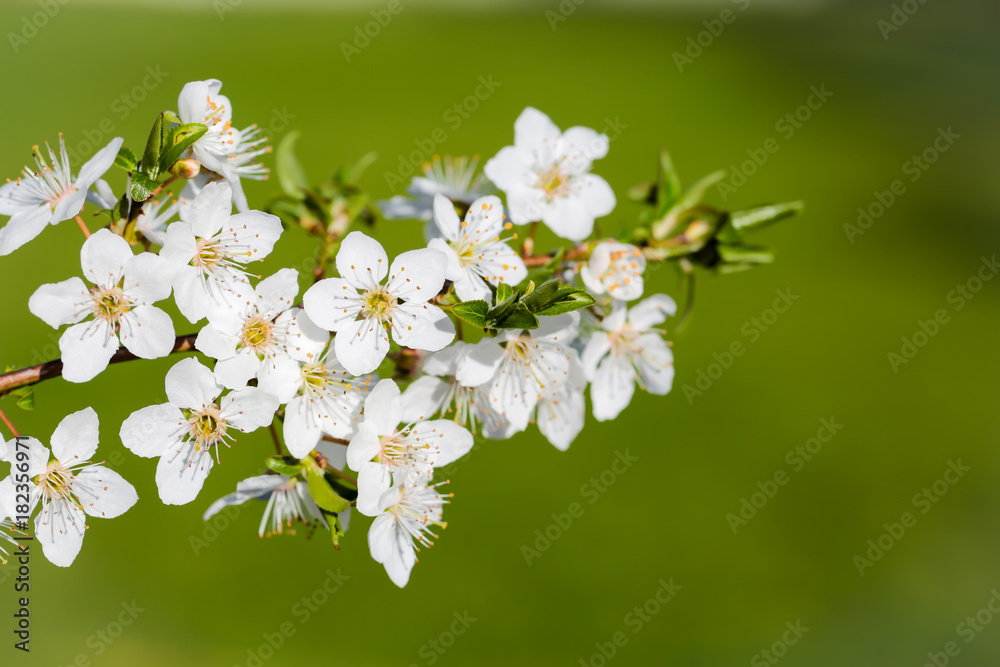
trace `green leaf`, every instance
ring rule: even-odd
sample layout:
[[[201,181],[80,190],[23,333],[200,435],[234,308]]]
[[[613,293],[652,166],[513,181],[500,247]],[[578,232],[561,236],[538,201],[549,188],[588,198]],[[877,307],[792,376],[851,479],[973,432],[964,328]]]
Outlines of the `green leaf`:
[[[272,456],[265,460],[266,467],[271,470],[280,474],[292,477],[298,476],[304,468],[304,464],[299,460],[290,456]]]
[[[142,158],[141,165],[142,170],[153,178],[157,177],[157,171],[166,133],[164,121],[164,112],[157,116],[148,138],[144,154]]]
[[[458,303],[452,306],[452,311],[456,316],[474,326],[484,328],[488,327],[486,316],[490,306],[483,300],[474,300]]]
[[[133,171],[137,165],[138,159],[132,150],[123,146],[120,149],[115,159],[114,164],[127,171]]]
[[[527,307],[529,311],[535,313],[548,307],[552,302],[559,290],[560,286],[560,282],[556,279],[552,279],[547,281],[522,297],[521,302]]]
[[[178,115],[174,112],[169,110],[162,112],[164,119],[172,123],[182,124],[182,122]]]
[[[546,316],[555,316],[591,306],[595,303],[594,297],[584,290],[567,286],[559,288],[555,296],[547,307],[536,312],[537,315]]]
[[[300,134],[296,129],[285,135],[277,147],[275,154],[275,168],[280,187],[288,197],[297,200],[303,200],[306,196],[305,192],[309,187],[305,173],[294,153],[294,146]]]
[[[310,494],[320,508],[333,513],[343,512],[351,506],[351,502],[343,498],[335,491],[326,478],[325,474],[319,468],[308,468],[307,473],[307,484]]]
[[[501,282],[497,287],[495,302],[498,305],[512,297],[515,293],[514,289],[508,284]]]
[[[153,192],[159,187],[159,183],[142,172],[138,171],[133,171],[131,179],[130,190],[131,198],[136,202],[143,202],[150,198]]]
[[[660,168],[657,186],[657,206],[659,210],[666,211],[672,207],[680,194],[681,190],[681,184],[669,154],[666,150],[662,150],[660,154]]]
[[[326,519],[331,531],[331,537],[334,548],[339,551],[340,549],[340,539],[344,536],[345,532],[337,514],[322,510],[325,518]]]
[[[718,244],[717,250],[722,260],[727,263],[752,264],[768,264],[773,263],[775,257],[773,251],[767,248],[739,245],[732,245]]]
[[[496,320],[491,322],[491,327],[497,329],[533,329],[538,328],[539,324],[537,317],[522,304],[515,302],[514,308]]]
[[[363,156],[351,166],[340,169],[337,175],[337,180],[341,183],[352,186],[357,185],[365,170],[373,164],[377,159],[377,153],[373,152],[369,152]]]
[[[9,392],[14,396],[19,397],[15,404],[22,409],[28,411],[35,409],[35,400],[34,387],[30,386],[29,387],[25,387]]]
[[[208,127],[201,123],[191,123],[173,127],[167,135],[158,164],[159,173],[167,172],[173,164],[183,157],[184,153],[199,139],[207,132]]]
[[[804,203],[800,201],[765,206],[731,213],[731,223],[734,229],[739,231],[764,227],[786,218],[793,216],[802,211],[804,207]]]

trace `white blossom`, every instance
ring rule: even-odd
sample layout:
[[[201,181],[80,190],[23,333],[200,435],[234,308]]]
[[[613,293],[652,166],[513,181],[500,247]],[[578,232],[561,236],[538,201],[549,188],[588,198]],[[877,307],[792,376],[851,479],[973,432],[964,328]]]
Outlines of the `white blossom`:
[[[443,159],[435,154],[431,162],[422,165],[423,176],[414,176],[407,190],[409,197],[398,195],[386,201],[377,202],[385,219],[416,219],[432,221],[434,197],[439,194],[463,206],[469,206],[477,199],[490,193],[491,187],[482,174],[476,174],[480,159],[463,157],[452,158],[446,155]]]
[[[417,484],[397,484],[383,493],[378,502],[379,513],[371,525],[368,535],[369,548],[373,559],[383,565],[392,582],[402,588],[408,583],[411,571],[417,560],[416,553],[421,546],[432,547],[437,536],[433,531],[434,526],[445,528],[448,524],[442,521],[442,506],[450,501],[451,493],[443,496],[436,491],[442,483],[428,486]]]
[[[460,220],[453,204],[449,199],[439,194],[434,198],[434,221],[443,238],[431,239],[429,247],[440,250],[447,258],[446,278],[453,281],[456,293],[462,301],[481,299],[489,301],[493,295],[487,283],[497,285],[501,282],[516,286],[527,277],[527,270],[521,257],[499,237],[503,229],[510,229],[510,223],[505,223],[502,203],[497,196],[489,196],[478,199],[472,203],[464,220]]]
[[[363,419],[347,450],[347,464],[358,473],[358,495],[356,506],[360,513],[374,517],[379,511],[379,500],[393,483],[425,483],[430,480],[434,468],[447,465],[464,456],[473,446],[473,436],[469,431],[450,420],[440,419],[407,424],[398,429],[403,411],[400,390],[393,380],[386,379],[379,382],[366,399]]]
[[[48,448],[34,438],[22,437],[8,441],[0,452],[0,459],[12,463],[12,472],[27,475],[30,481],[20,485],[15,483],[13,475],[0,483],[0,507],[11,508],[18,504],[17,495],[27,492],[29,499],[28,516],[38,507],[42,508],[35,517],[35,536],[41,545],[44,556],[57,566],[67,567],[73,563],[81,548],[87,526],[87,516],[98,518],[115,518],[130,509],[139,499],[134,487],[115,472],[90,460],[96,452],[99,439],[99,420],[95,411],[89,407],[63,418],[51,437],[52,459]],[[16,453],[25,451],[27,446],[28,461],[19,461]]]
[[[676,312],[676,304],[669,296],[658,294],[649,297],[628,310],[622,302],[615,302],[612,312],[601,321],[601,330],[594,332],[589,339],[582,355],[582,362],[591,382],[591,399],[594,417],[600,421],[615,419],[631,401],[636,383],[651,394],[664,395],[671,390],[674,374],[672,352],[660,333],[652,328]]]
[[[375,371],[388,352],[390,331],[394,341],[402,346],[429,351],[441,350],[455,338],[454,322],[440,308],[427,302],[440,292],[445,280],[446,256],[438,250],[422,249],[405,252],[395,258],[391,266],[381,244],[360,232],[352,232],[344,240],[335,260],[341,278],[327,278],[313,285],[304,295],[304,308],[314,322],[325,329],[337,332],[334,341],[337,358],[350,373],[358,375]],[[382,283],[388,274],[388,283]]]
[[[581,268],[580,274],[585,286],[594,295],[609,293],[613,298],[624,301],[631,301],[641,297],[644,289],[643,273],[646,267],[646,260],[640,249],[633,245],[609,241],[605,241],[596,245],[592,251],[587,264]]]
[[[276,216],[257,211],[248,211],[232,215],[232,191],[225,181],[206,184],[190,205],[180,207],[180,221],[169,225],[160,255],[175,265],[176,271],[173,284],[175,300],[180,311],[190,322],[195,323],[207,316],[211,322],[215,314],[223,314],[230,308],[240,308],[245,302],[248,286],[246,265],[252,261],[261,261],[271,252],[282,231],[281,223]]]
[[[225,507],[242,504],[251,499],[256,499],[266,502],[258,533],[261,538],[287,533],[295,535],[294,524],[299,523],[309,526],[329,527],[321,511],[309,493],[307,484],[299,479],[277,474],[255,476],[238,482],[236,491],[214,502],[203,515],[203,520],[207,521]]]
[[[506,193],[511,220],[515,225],[541,220],[558,236],[575,241],[583,240],[592,233],[595,218],[609,214],[615,207],[616,197],[604,178],[589,173],[593,161],[607,155],[609,138],[586,127],[571,127],[563,133],[544,113],[528,106],[516,120],[514,145],[503,148],[485,166],[485,174],[498,188]]]
[[[156,473],[156,482],[161,500],[166,504],[187,504],[197,496],[214,464],[219,459],[221,446],[229,447],[234,440],[233,431],[250,432],[270,424],[279,405],[276,398],[256,387],[246,387],[219,398],[223,388],[210,370],[195,359],[189,358],[176,363],[166,375],[165,386],[168,402],[144,408],[132,413],[121,426],[120,435],[123,444],[136,455],[149,458],[159,457]]]
[[[10,219],[0,232],[0,256],[7,255],[39,235],[48,223],[54,225],[76,216],[83,208],[89,189],[111,167],[123,141],[116,137],[83,165],[75,179],[72,175],[64,140],[60,134],[59,156],[46,144],[49,157],[48,163],[37,145],[32,147],[37,169],[26,167],[20,179],[9,181],[0,188],[0,215],[8,215]]]
[[[81,263],[84,275],[95,285],[89,290],[79,277],[39,287],[29,300],[29,311],[54,328],[73,323],[60,337],[59,344],[63,365],[63,377],[70,382],[87,382],[103,371],[121,344],[137,357],[151,359],[166,356],[173,348],[175,335],[172,321],[166,313],[151,304],[166,298],[170,292],[173,269],[166,260],[150,253],[134,254],[125,240],[106,229],[100,229],[84,242],[81,252]]]

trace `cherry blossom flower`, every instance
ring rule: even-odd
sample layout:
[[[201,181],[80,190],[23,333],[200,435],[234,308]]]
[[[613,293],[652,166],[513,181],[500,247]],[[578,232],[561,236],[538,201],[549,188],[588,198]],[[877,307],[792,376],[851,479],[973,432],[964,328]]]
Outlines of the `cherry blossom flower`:
[[[148,458],[159,457],[156,473],[156,482],[161,500],[166,504],[186,504],[196,498],[213,466],[219,460],[221,446],[230,447],[234,439],[233,430],[247,433],[270,424],[279,405],[276,398],[256,387],[246,387],[219,398],[223,388],[210,370],[195,359],[189,358],[176,363],[168,372],[164,381],[168,403],[146,407],[132,413],[121,426],[120,435],[123,445],[137,455]]]
[[[299,523],[309,526],[329,527],[321,511],[309,493],[307,484],[303,481],[283,475],[271,474],[248,478],[239,482],[236,491],[214,502],[203,515],[203,520],[207,521],[213,516],[227,506],[242,504],[251,499],[265,500],[266,504],[258,533],[261,538],[285,534],[295,534],[294,524]]]
[[[341,278],[328,278],[315,283],[304,295],[304,308],[314,322],[325,329],[337,332],[334,341],[337,358],[350,373],[358,375],[375,371],[388,352],[390,331],[394,342],[409,348],[430,351],[442,349],[455,338],[454,322],[440,308],[427,302],[439,293],[444,283],[447,262],[444,254],[435,249],[421,249],[406,252],[396,257],[391,266],[381,244],[360,232],[352,232],[344,240],[335,260]],[[388,274],[388,283],[381,284]]]
[[[365,399],[372,383],[378,377],[370,375],[354,377],[339,363],[331,347],[319,358],[305,363],[278,357],[270,370],[260,376],[259,387],[275,397],[282,403],[287,403],[283,425],[284,444],[295,458],[302,458],[315,448],[324,435],[346,440],[356,434]]]
[[[75,179],[72,175],[64,140],[60,134],[59,156],[46,144],[49,157],[48,163],[37,146],[32,147],[37,169],[25,168],[20,179],[9,181],[0,188],[0,215],[8,215],[10,219],[0,232],[0,256],[7,255],[39,235],[47,224],[54,225],[76,216],[83,208],[89,189],[111,166],[123,142],[122,138],[115,138],[83,165]]]
[[[434,221],[444,238],[431,239],[428,246],[439,250],[447,256],[446,278],[453,281],[457,295],[464,301],[479,299],[492,300],[492,294],[487,283],[495,285],[503,282],[515,286],[527,277],[527,270],[521,257],[500,238],[501,230],[511,227],[510,223],[505,224],[502,203],[497,196],[482,197],[473,202],[466,215],[464,221],[460,219],[451,201],[439,193],[434,200]]]
[[[85,241],[81,250],[81,263],[84,274],[95,286],[89,290],[79,277],[39,287],[29,300],[29,311],[54,328],[73,323],[60,337],[59,344],[63,365],[63,377],[70,382],[86,382],[101,373],[121,344],[137,357],[151,359],[167,356],[173,348],[175,335],[172,321],[166,313],[152,304],[169,296],[173,269],[167,261],[150,253],[134,254],[125,240],[106,229],[100,229]],[[90,314],[94,319],[82,321]]]
[[[262,260],[271,252],[282,231],[280,220],[275,216],[258,211],[249,211],[232,215],[232,190],[225,181],[206,184],[190,205],[180,207],[181,221],[169,225],[160,255],[175,264],[174,291],[176,304],[183,315],[192,323],[226,313],[228,309],[237,309],[244,305],[248,287],[246,265],[251,261]]]
[[[303,310],[291,307],[298,292],[298,272],[294,269],[286,268],[260,282],[255,289],[247,286],[248,295],[242,308],[233,308],[214,317],[214,322],[205,326],[198,335],[195,346],[201,352],[218,360],[214,370],[217,378],[227,388],[236,389],[245,386],[251,379],[277,370],[279,364],[297,361],[302,362],[316,361],[328,344],[329,334],[312,323]]]
[[[48,449],[35,438],[23,437],[9,441],[1,448],[0,459],[11,463],[13,471],[27,475],[31,481],[26,484],[29,500],[28,516],[40,505],[41,510],[35,517],[35,535],[47,559],[57,566],[64,567],[71,565],[80,551],[87,526],[87,516],[98,518],[115,518],[130,509],[139,499],[134,487],[115,472],[90,460],[96,452],[99,436],[99,420],[95,411],[89,407],[63,418],[50,439],[53,459]],[[24,493],[24,489],[15,484],[13,476],[0,483],[0,507],[14,508],[17,493]],[[27,446],[28,461],[18,461],[17,453],[25,451]]]
[[[640,249],[633,245],[609,241],[598,243],[591,253],[588,263],[580,269],[580,276],[588,290],[595,295],[609,293],[613,298],[625,301],[635,300],[642,296],[644,285],[642,276],[646,267],[646,260]]]
[[[434,468],[449,464],[465,455],[473,446],[473,436],[469,431],[450,420],[439,419],[408,424],[397,430],[401,420],[403,411],[400,390],[393,380],[386,379],[379,382],[365,401],[364,418],[347,448],[347,464],[358,473],[358,495],[356,506],[360,513],[374,517],[380,510],[379,505],[380,499],[393,483],[426,483],[432,475]]]
[[[631,401],[636,383],[651,394],[664,395],[671,390],[674,374],[672,352],[658,331],[651,329],[676,312],[676,304],[669,296],[658,294],[649,297],[626,311],[624,303],[616,302],[612,311],[601,323],[601,329],[590,337],[582,355],[582,362],[591,382],[591,396],[594,417],[601,422],[616,418]]]
[[[563,133],[544,113],[528,106],[516,120],[514,145],[503,148],[484,167],[485,174],[498,188],[506,193],[511,220],[515,225],[541,220],[558,236],[575,241],[583,240],[592,233],[595,218],[609,214],[615,207],[616,197],[604,178],[589,173],[594,160],[604,157],[608,152],[609,138],[586,127],[571,127]]]
[[[192,152],[201,165],[223,176],[232,188],[232,198],[239,212],[249,211],[240,178],[265,179],[269,170],[252,161],[268,150],[259,146],[266,140],[258,136],[260,130],[254,125],[239,131],[232,126],[232,107],[228,97],[221,94],[222,81],[215,79],[186,83],[178,97],[178,115],[184,123],[202,123],[208,128],[207,132],[195,142]]]
[[[407,190],[410,197],[398,195],[387,200],[378,202],[384,218],[396,220],[401,219],[408,220],[415,219],[431,221],[433,214],[433,202],[437,194],[442,195],[463,207],[468,207],[477,199],[490,193],[491,187],[482,174],[477,174],[479,158],[458,157],[458,158],[434,156],[432,162],[422,165],[423,176],[414,176]]]
[[[383,565],[391,580],[401,588],[407,584],[413,567],[417,561],[416,553],[422,547],[432,547],[437,536],[433,531],[434,526],[445,528],[448,524],[442,521],[443,505],[450,502],[451,493],[443,496],[436,490],[442,483],[426,486],[415,484],[398,484],[385,491],[378,501],[379,513],[369,529],[368,538],[370,552],[373,559]]]
[[[485,437],[493,439],[507,439],[513,434],[509,422],[492,408],[487,392],[490,385],[488,376],[474,387],[465,386],[459,380],[468,354],[479,350],[476,346],[456,340],[453,344],[440,351],[428,354],[422,364],[423,375],[410,384],[402,394],[402,408],[401,423],[411,423],[421,421],[437,414],[444,418],[449,418],[474,433],[479,428]]]

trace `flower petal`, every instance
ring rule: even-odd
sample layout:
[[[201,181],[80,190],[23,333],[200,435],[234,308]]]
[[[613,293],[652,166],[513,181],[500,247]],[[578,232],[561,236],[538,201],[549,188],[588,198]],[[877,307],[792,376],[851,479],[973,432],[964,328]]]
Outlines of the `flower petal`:
[[[89,313],[92,303],[89,292],[84,282],[78,277],[74,277],[61,282],[42,285],[31,296],[28,303],[29,311],[50,326],[56,328],[66,324],[77,323]]]
[[[136,455],[147,458],[157,457],[165,454],[168,449],[175,446],[186,429],[187,423],[182,412],[169,402],[143,408],[132,413],[122,424],[119,435],[123,445]]]
[[[387,289],[395,297],[413,303],[423,303],[436,296],[443,286],[448,262],[446,254],[433,248],[426,248],[404,252],[397,256],[390,267]]]
[[[222,418],[230,425],[243,432],[251,432],[272,423],[275,413],[279,406],[277,398],[256,387],[247,387],[231,392],[223,398],[220,405]]]
[[[358,473],[358,496],[356,502],[357,510],[366,516],[377,516],[379,512],[379,500],[383,493],[391,487],[391,477],[387,468],[380,463],[369,461],[360,466]]]
[[[99,438],[99,419],[97,413],[89,407],[64,417],[53,432],[50,442],[53,456],[66,466],[76,465],[91,460],[97,449]]]
[[[119,348],[119,341],[113,330],[106,321],[91,320],[74,325],[65,331],[59,339],[59,345],[63,368],[63,378],[70,382],[80,383],[89,381],[105,370],[111,358]]]
[[[441,350],[452,342],[455,337],[454,321],[439,307],[425,303],[402,302],[393,310],[392,339],[402,346],[428,351]],[[338,358],[343,358],[338,349]]]
[[[81,263],[84,274],[92,283],[105,287],[112,287],[117,285],[124,275],[126,263],[134,258],[131,248],[123,238],[106,229],[100,229],[92,234],[84,243],[81,250]]]
[[[184,409],[200,410],[214,403],[215,399],[222,392],[222,387],[214,376],[213,372],[195,358],[188,358],[180,361],[167,372],[165,379],[165,391],[170,403],[176,407]]]
[[[173,324],[169,316],[162,310],[154,306],[143,305],[131,310],[122,317],[120,331],[122,345],[139,358],[154,359],[166,356],[172,351],[175,341],[175,332]]]
[[[356,288],[347,281],[341,278],[328,278],[319,281],[310,287],[303,296],[303,306],[310,319],[317,325],[329,331],[342,331],[356,321],[361,308],[361,301]]]
[[[400,422],[402,409],[401,393],[397,384],[392,379],[384,379],[379,381],[366,398],[364,406],[364,422],[372,424],[378,436],[383,436],[392,434]]]
[[[369,289],[380,283],[385,277],[389,269],[388,257],[380,243],[361,232],[356,231],[350,233],[343,241],[336,257],[336,264],[339,274],[352,286],[359,289]]]
[[[389,339],[384,327],[378,320],[372,318],[365,320],[358,320],[350,323],[334,336],[334,345],[337,359],[340,360],[345,369],[353,375],[362,375],[374,371],[385,357],[389,350]],[[398,306],[397,311],[402,307]]]
[[[134,487],[116,472],[100,465],[86,467],[75,477],[73,489],[83,506],[84,511],[91,516],[103,518],[114,518],[124,513],[137,502],[138,496]]]
[[[71,565],[81,549],[86,529],[86,515],[78,506],[61,499],[44,506],[35,519],[35,536],[41,545],[43,553],[50,562],[61,567],[67,567]]]

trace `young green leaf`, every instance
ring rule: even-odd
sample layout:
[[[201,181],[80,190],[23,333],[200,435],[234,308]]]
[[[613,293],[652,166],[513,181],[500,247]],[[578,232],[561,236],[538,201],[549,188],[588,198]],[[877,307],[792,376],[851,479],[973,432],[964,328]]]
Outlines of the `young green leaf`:
[[[148,138],[144,154],[142,158],[141,165],[142,170],[153,178],[156,178],[159,163],[162,150],[163,150],[166,131],[164,120],[164,112],[157,116]]]
[[[591,306],[595,303],[594,297],[584,290],[567,286],[564,286],[558,290],[556,294],[545,308],[536,312],[537,315],[546,316],[555,316]]]
[[[560,283],[557,279],[551,279],[538,286],[531,292],[524,295],[520,302],[527,307],[529,311],[535,313],[549,306],[558,292]]]
[[[115,159],[114,164],[119,167],[127,171],[132,171],[136,168],[138,159],[133,151],[123,146],[120,149]]]
[[[208,131],[207,126],[201,123],[192,123],[173,127],[169,132],[164,144],[158,165],[159,173],[167,172],[175,162],[183,157],[184,153],[199,139]]]
[[[489,307],[486,301],[482,300],[473,300],[459,303],[452,306],[452,311],[456,316],[474,326],[482,328],[489,327],[486,317]]]
[[[308,468],[307,473],[307,484],[310,494],[319,507],[330,512],[337,513],[343,512],[351,506],[351,502],[343,498],[335,491],[326,478],[325,474],[319,468]]]
[[[491,327],[497,329],[534,329],[538,328],[539,324],[537,317],[522,304],[515,302],[514,308],[495,320],[491,321]]]
[[[272,456],[266,459],[265,464],[267,468],[275,472],[291,477],[297,476],[304,469],[304,464],[299,460],[289,456]]]
[[[730,222],[733,228],[739,231],[760,228],[772,224],[785,218],[793,216],[802,211],[805,203],[798,201],[760,207],[732,213]]]
[[[140,171],[133,171],[131,179],[130,190],[131,198],[136,202],[143,202],[150,198],[155,190],[159,187],[159,183]]]
[[[297,200],[303,200],[306,196],[305,191],[310,187],[304,171],[294,152],[294,147],[300,133],[296,130],[285,135],[277,147],[275,154],[275,168],[280,187],[288,197]]]

